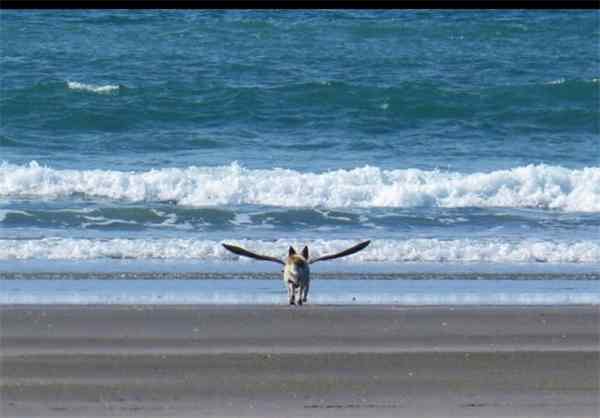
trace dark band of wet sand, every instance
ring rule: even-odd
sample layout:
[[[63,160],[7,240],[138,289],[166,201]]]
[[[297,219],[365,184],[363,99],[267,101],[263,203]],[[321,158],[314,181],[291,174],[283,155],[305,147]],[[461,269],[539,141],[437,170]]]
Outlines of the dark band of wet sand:
[[[310,417],[314,416],[429,417],[598,417],[600,309],[596,306],[532,307],[419,307],[379,306],[351,307],[305,306],[301,308],[277,306],[1,306],[1,383],[2,417],[149,416]]]

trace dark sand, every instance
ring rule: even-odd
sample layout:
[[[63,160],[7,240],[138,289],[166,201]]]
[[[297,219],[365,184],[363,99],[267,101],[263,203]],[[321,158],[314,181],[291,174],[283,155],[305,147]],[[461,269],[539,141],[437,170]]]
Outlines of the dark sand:
[[[592,306],[552,307],[333,307],[308,305],[301,308],[280,306],[1,306],[1,417],[94,417],[98,416],[175,417],[242,417],[357,417],[599,417],[599,356],[600,308]]]

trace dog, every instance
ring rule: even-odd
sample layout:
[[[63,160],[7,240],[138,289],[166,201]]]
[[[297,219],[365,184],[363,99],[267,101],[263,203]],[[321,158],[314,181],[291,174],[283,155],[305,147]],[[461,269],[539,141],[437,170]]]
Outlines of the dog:
[[[285,261],[275,257],[257,254],[237,246],[226,244],[222,244],[224,248],[233,253],[238,255],[260,260],[275,262],[284,265],[283,274],[284,283],[288,291],[289,304],[292,305],[296,304],[301,305],[307,300],[310,282],[310,272],[309,265],[316,262],[338,258],[350,255],[362,250],[370,244],[370,240],[360,243],[343,251],[334,254],[322,256],[314,259],[309,259],[309,252],[308,247],[304,247],[300,254],[296,253],[295,249],[291,246],[289,247],[288,256]]]

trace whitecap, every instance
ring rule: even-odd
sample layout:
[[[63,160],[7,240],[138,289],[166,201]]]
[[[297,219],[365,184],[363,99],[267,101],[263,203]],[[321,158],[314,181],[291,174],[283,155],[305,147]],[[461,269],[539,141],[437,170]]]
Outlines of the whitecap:
[[[587,240],[573,241],[484,239],[416,239],[398,240],[382,239],[373,241],[365,250],[340,260],[340,263],[495,263],[600,263],[600,241]],[[149,239],[81,239],[56,237],[39,239],[0,239],[0,260],[90,260],[111,258],[124,259],[173,259],[198,261],[255,263],[254,260],[239,257],[223,249],[221,241],[207,240],[165,238]],[[344,240],[323,240],[291,241],[285,240],[267,241],[245,240],[229,240],[228,243],[241,246],[262,254],[284,258],[287,246],[301,247],[308,244],[312,257],[338,252],[353,245],[356,241]]]
[[[68,81],[67,84],[69,89],[75,90],[86,91],[96,93],[108,93],[113,92],[120,89],[120,85],[97,85],[81,83],[80,82]]]

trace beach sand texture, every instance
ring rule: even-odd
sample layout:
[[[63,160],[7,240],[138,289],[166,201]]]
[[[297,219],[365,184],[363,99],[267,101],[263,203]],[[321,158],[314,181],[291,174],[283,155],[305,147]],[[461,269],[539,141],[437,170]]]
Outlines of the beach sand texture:
[[[412,307],[386,306],[352,307],[306,306],[300,309],[283,306],[61,306],[0,306],[2,339],[1,388],[3,417],[98,417],[102,416],[145,417],[322,417],[594,417],[599,416],[599,308],[595,306],[545,307]]]

